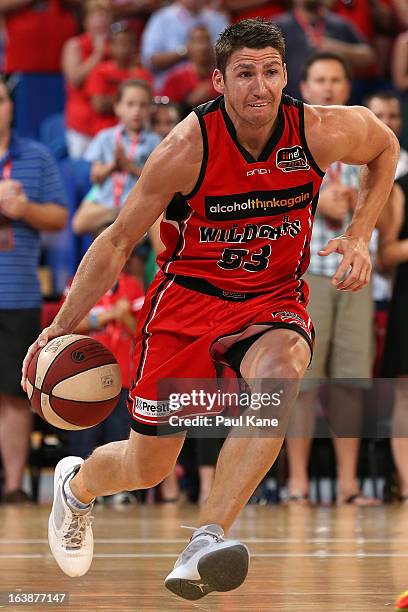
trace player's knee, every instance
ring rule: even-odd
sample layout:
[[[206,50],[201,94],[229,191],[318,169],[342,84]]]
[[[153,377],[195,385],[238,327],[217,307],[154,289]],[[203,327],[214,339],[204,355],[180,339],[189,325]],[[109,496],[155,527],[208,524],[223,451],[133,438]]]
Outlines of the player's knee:
[[[254,378],[258,378],[281,379],[281,380],[290,379],[298,380],[301,379],[304,373],[304,366],[300,359],[295,359],[292,351],[278,353],[272,348],[267,348],[259,358],[255,370],[255,374]]]

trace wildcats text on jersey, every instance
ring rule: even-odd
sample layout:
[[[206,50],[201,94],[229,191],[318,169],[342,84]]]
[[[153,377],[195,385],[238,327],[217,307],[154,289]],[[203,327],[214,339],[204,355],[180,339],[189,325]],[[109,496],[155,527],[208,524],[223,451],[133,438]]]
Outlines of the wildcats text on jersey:
[[[209,220],[220,221],[224,221],[254,217],[260,217],[271,216],[285,213],[289,210],[294,210],[306,208],[311,202],[313,197],[313,183],[309,183],[288,189],[269,191],[252,191],[247,193],[204,197],[206,215]]]
[[[291,221],[285,216],[282,223],[276,226],[251,224],[246,224],[238,231],[238,225],[234,224],[231,228],[216,228],[208,226],[199,226],[200,238],[200,243],[205,242],[240,243],[244,243],[261,238],[265,238],[271,240],[276,240],[287,235],[293,238],[299,234],[302,228],[300,220],[296,219]]]

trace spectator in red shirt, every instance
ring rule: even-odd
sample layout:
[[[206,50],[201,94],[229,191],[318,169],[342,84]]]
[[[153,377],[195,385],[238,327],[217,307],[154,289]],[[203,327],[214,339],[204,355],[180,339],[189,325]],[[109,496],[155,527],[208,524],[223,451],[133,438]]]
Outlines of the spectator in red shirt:
[[[84,5],[83,16],[84,32],[80,35],[71,38],[65,43],[62,54],[62,68],[66,85],[66,95],[65,117],[67,128],[67,140],[70,157],[81,158],[92,138],[92,132],[90,128],[94,112],[89,99],[85,92],[84,84],[91,71],[101,62],[109,58],[109,48],[108,41],[112,19],[111,6],[109,0],[87,0]]]
[[[215,57],[210,35],[207,29],[203,26],[197,26],[192,29],[190,34],[187,47],[189,62],[181,65],[172,70],[165,82],[163,88],[163,95],[168,97],[171,101],[179,103],[184,106],[186,111],[190,111],[192,107],[199,105],[219,96],[219,94],[214,90],[212,82],[212,75],[215,65]]]
[[[13,91],[14,107],[14,124],[20,136],[37,139],[39,135],[39,126],[49,115],[62,113],[64,106],[64,84],[60,69],[62,48],[66,40],[77,33],[77,22],[74,15],[73,8],[80,6],[80,0],[0,0],[0,14],[5,16],[6,41],[4,69],[6,73],[18,73],[17,86]]]
[[[71,9],[80,6],[80,0],[13,0],[0,0],[0,12],[5,15],[7,39],[5,62],[5,73],[17,72],[32,73],[59,72],[61,51],[65,41],[76,33],[77,29],[76,21]]]
[[[91,126],[93,135],[106,128],[114,126],[117,121],[114,112],[114,102],[120,84],[130,79],[137,79],[152,84],[151,73],[140,65],[136,48],[136,38],[133,30],[124,23],[112,25],[114,29],[111,41],[111,55],[112,59],[101,63],[93,69],[87,82],[86,90],[91,102],[94,112]]]

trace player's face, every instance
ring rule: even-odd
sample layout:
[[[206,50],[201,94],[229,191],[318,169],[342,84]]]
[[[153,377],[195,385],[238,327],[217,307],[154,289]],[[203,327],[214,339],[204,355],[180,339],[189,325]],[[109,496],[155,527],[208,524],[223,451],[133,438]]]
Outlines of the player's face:
[[[13,106],[4,83],[0,83],[0,131],[2,132],[9,129],[12,121]]]
[[[402,120],[400,103],[398,99],[383,100],[379,98],[374,97],[368,105],[368,108],[383,122],[398,136],[402,127]]]
[[[324,105],[342,105],[346,104],[350,95],[350,84],[341,63],[335,60],[320,60],[313,63],[308,70],[308,75],[306,80],[301,82],[300,86],[303,99],[309,104]]]
[[[134,132],[140,131],[147,123],[149,115],[150,105],[150,97],[147,91],[141,87],[127,87],[124,91],[121,100],[115,105],[115,112],[120,122],[124,125],[127,130]]]
[[[282,95],[282,91],[286,84],[286,70],[279,52],[270,46],[262,49],[243,48],[233,52],[226,67],[225,78],[219,70],[215,70],[213,80],[215,89],[225,96],[227,110],[232,111],[236,118],[258,127],[269,123],[275,120]]]

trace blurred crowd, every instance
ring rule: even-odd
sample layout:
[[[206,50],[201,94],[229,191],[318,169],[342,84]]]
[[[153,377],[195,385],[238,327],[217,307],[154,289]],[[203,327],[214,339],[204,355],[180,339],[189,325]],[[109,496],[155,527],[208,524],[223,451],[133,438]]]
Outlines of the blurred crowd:
[[[191,109],[216,97],[211,78],[215,62],[213,44],[226,25],[244,18],[260,17],[276,21],[285,36],[288,83],[285,93],[311,104],[365,104],[398,135],[402,146],[395,187],[371,243],[376,270],[372,284],[359,294],[335,292],[329,282],[338,262],[335,255],[323,261],[317,254],[325,242],[345,229],[358,199],[359,168],[338,163],[327,171],[322,187],[312,243],[312,258],[307,280],[311,289],[310,311],[317,333],[316,352],[291,421],[291,432],[284,452],[287,462],[287,503],[310,504],[309,462],[317,412],[331,414],[338,483],[337,504],[376,505],[380,500],[363,494],[357,476],[365,392],[369,378],[382,375],[403,380],[408,376],[408,336],[404,314],[408,280],[408,182],[408,0],[177,0],[165,3],[161,0],[0,0],[1,31],[0,134],[0,343],[0,449],[2,464],[2,498],[5,503],[25,503],[30,497],[21,487],[32,441],[33,418],[19,384],[20,365],[27,347],[59,309],[79,262],[92,240],[114,221],[153,150]],[[156,271],[155,255],[162,249],[157,223],[133,252],[117,282],[74,331],[94,336],[114,351],[123,372],[123,391],[119,404],[107,421],[92,429],[66,435],[43,427],[44,433],[60,436],[69,453],[87,457],[97,445],[125,438],[130,433],[126,399],[131,380],[132,339],[145,292]],[[155,495],[161,501],[176,502],[193,472],[198,502],[206,500],[222,440],[192,440],[180,464]],[[401,502],[408,501],[408,430],[403,437],[408,394],[403,383],[395,389],[394,413],[389,430]],[[316,381],[326,378],[343,380],[322,395]],[[106,503],[132,502],[132,495],[123,494]],[[349,386],[344,380],[361,381]]]

